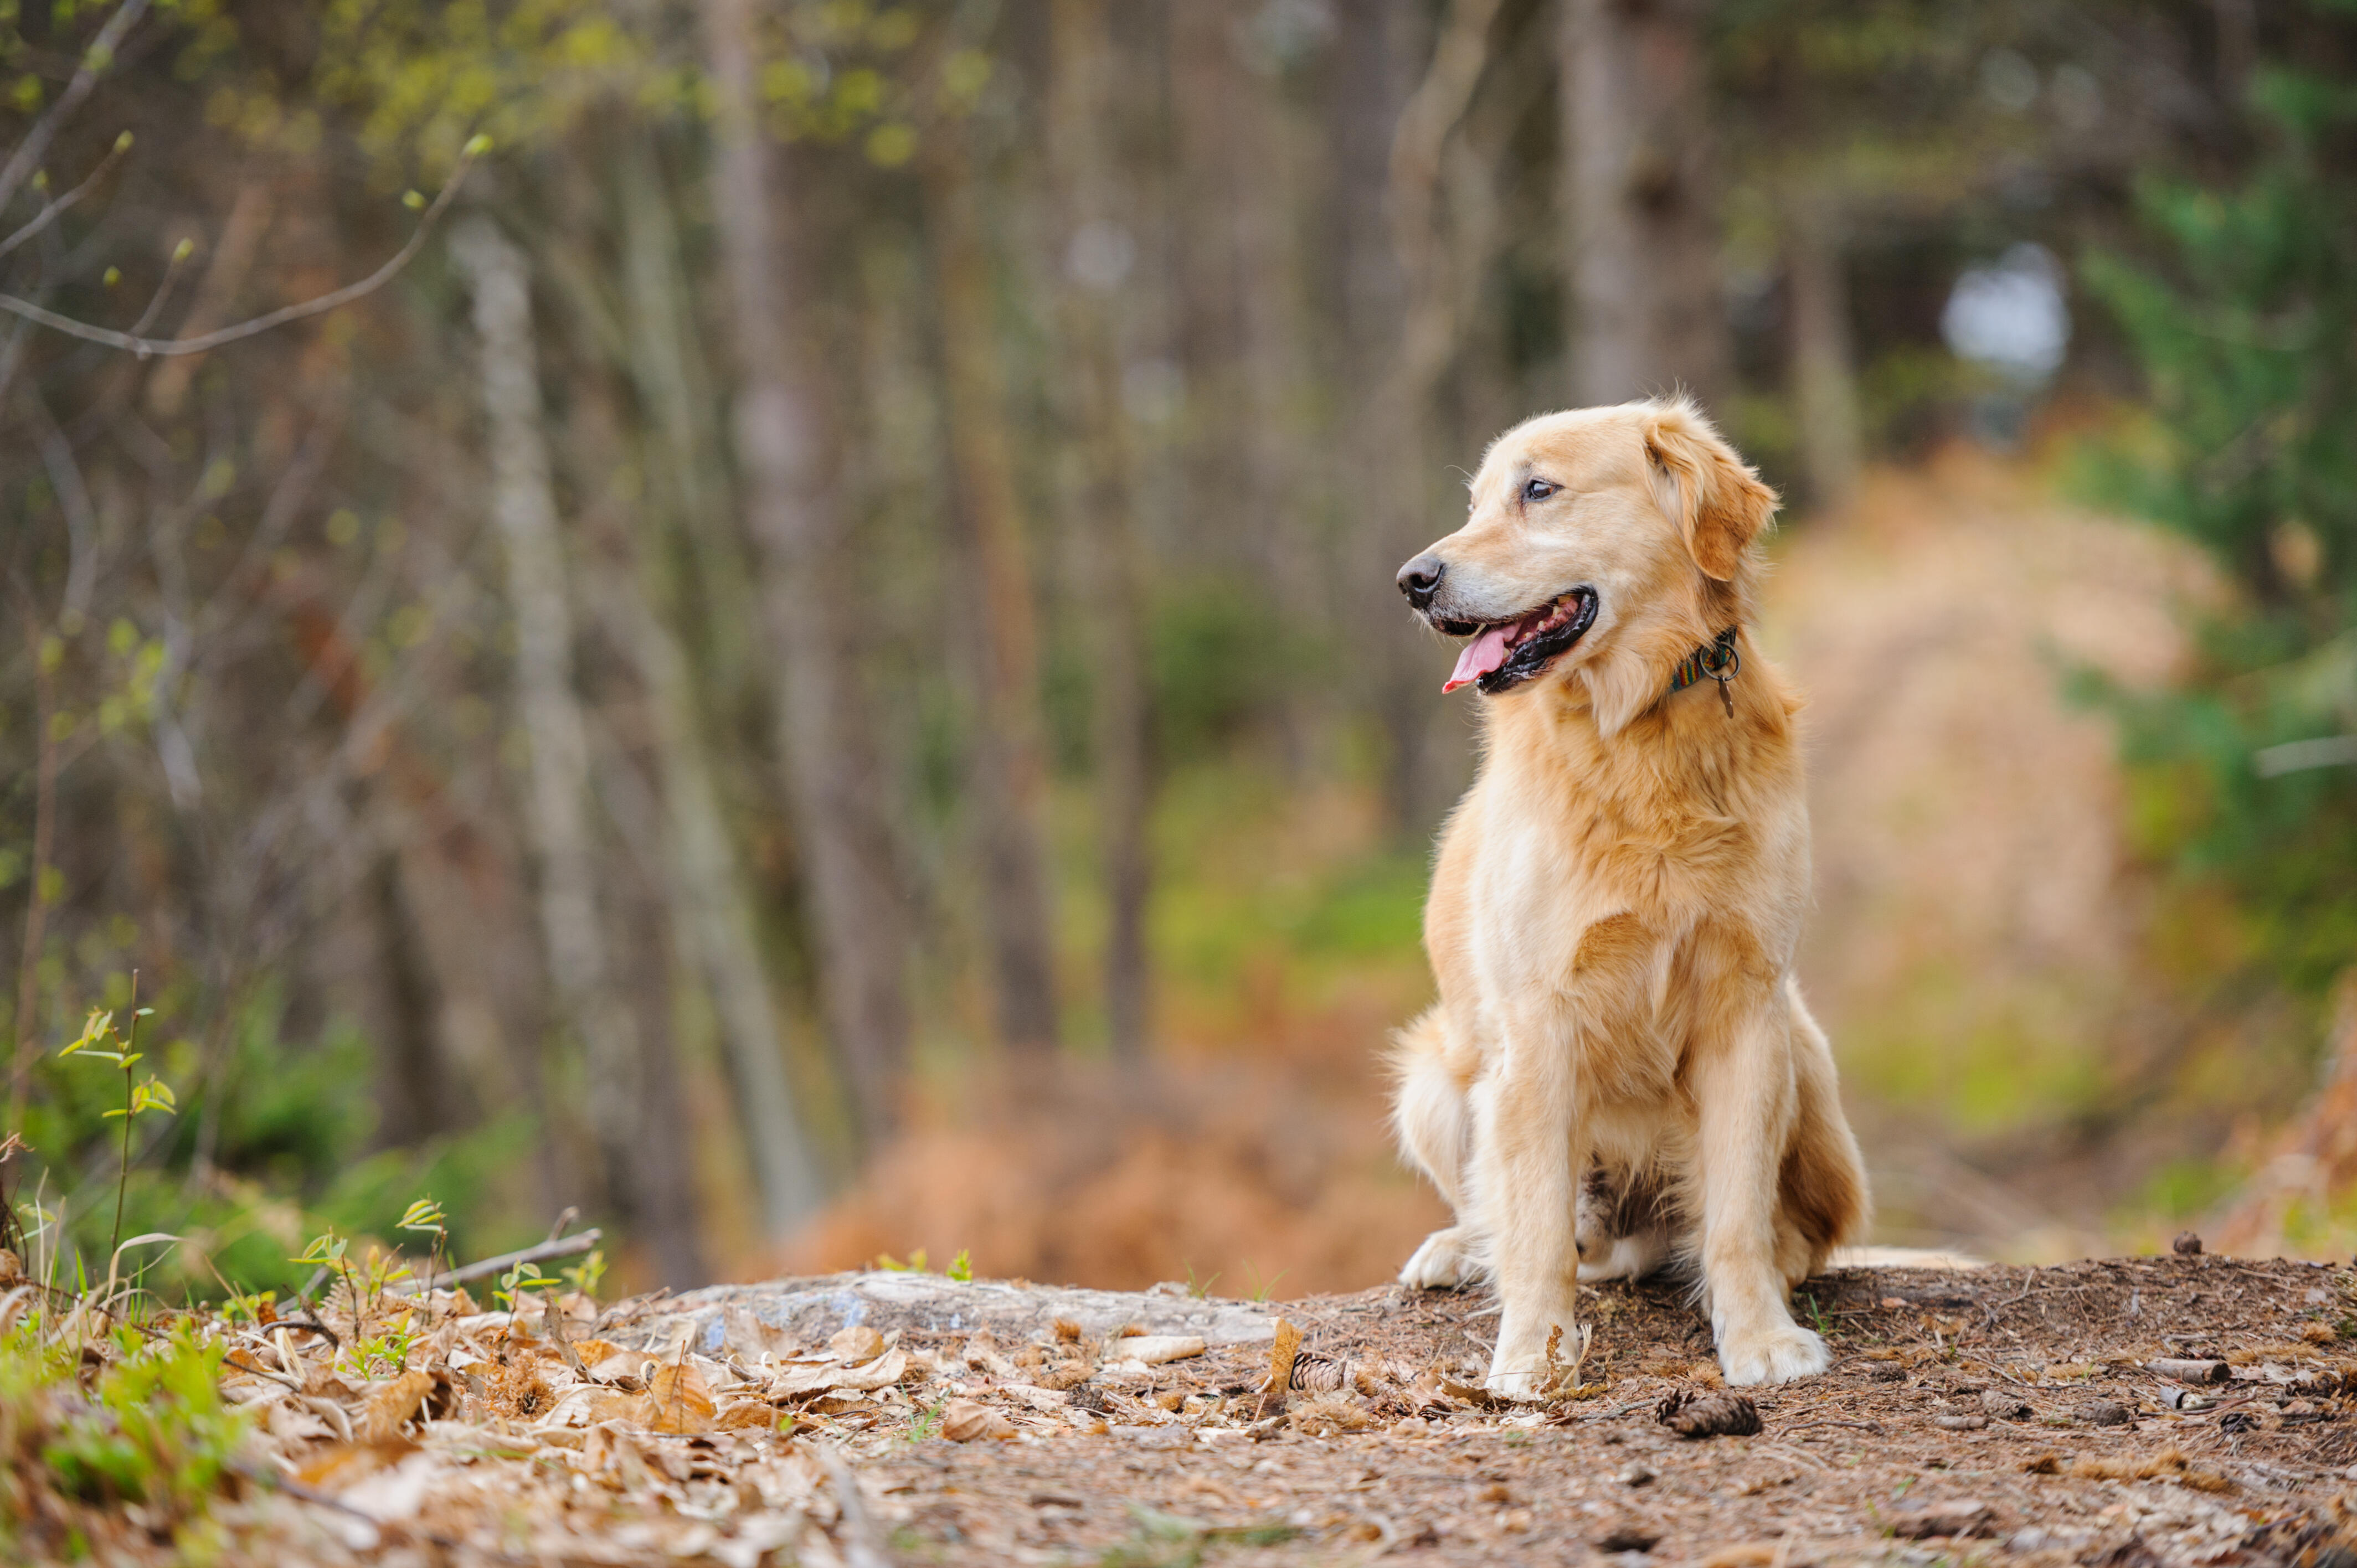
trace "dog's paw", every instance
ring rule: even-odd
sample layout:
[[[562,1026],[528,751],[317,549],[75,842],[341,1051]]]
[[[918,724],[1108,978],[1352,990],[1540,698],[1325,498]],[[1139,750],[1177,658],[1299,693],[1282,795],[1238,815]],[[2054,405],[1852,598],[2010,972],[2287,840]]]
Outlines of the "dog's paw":
[[[1509,1368],[1500,1361],[1493,1361],[1492,1368],[1483,1381],[1486,1391],[1496,1397],[1519,1402],[1536,1402],[1544,1400],[1547,1393],[1548,1374],[1543,1364],[1534,1369],[1526,1368]]]
[[[1822,1372],[1830,1363],[1830,1355],[1821,1337],[1813,1332],[1790,1323],[1725,1335],[1720,1341],[1719,1357],[1726,1381],[1732,1387],[1780,1383]]]
[[[1404,1266],[1398,1278],[1404,1285],[1420,1289],[1453,1289],[1470,1281],[1476,1273],[1462,1227],[1448,1227],[1431,1233]]]

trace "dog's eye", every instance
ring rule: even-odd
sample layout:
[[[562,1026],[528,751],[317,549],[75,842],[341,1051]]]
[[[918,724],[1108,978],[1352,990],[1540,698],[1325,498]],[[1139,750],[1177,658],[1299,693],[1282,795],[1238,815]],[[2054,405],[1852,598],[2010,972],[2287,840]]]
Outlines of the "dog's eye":
[[[1562,486],[1541,478],[1534,477],[1526,480],[1522,491],[1522,499],[1525,504],[1544,501],[1559,491]]]

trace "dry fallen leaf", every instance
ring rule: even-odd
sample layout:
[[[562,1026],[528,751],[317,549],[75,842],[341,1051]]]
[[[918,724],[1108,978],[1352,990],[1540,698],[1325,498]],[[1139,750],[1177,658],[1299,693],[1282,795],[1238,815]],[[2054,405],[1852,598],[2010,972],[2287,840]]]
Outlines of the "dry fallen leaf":
[[[333,1495],[400,1461],[415,1450],[415,1444],[399,1439],[386,1442],[335,1444],[296,1471],[296,1479],[310,1488]]]
[[[1006,1439],[1015,1436],[1016,1428],[1006,1416],[985,1406],[970,1401],[954,1401],[944,1410],[940,1434],[952,1441],[963,1444],[981,1439]]]
[[[829,1386],[835,1388],[850,1388],[866,1391],[873,1391],[898,1383],[908,1371],[909,1360],[906,1351],[894,1349],[862,1366],[836,1373]]]
[[[781,1417],[776,1408],[759,1399],[743,1399],[733,1402],[719,1412],[716,1427],[723,1431],[773,1429]]]
[[[405,1371],[373,1387],[365,1397],[357,1435],[365,1443],[385,1443],[397,1437],[404,1424],[414,1417],[436,1384],[432,1374],[423,1370]]]
[[[656,1368],[651,1376],[644,1399],[651,1413],[647,1425],[656,1433],[688,1434],[711,1431],[716,1416],[715,1402],[704,1377],[690,1360]]]
[[[847,1364],[866,1363],[883,1354],[885,1349],[883,1335],[872,1326],[863,1325],[846,1327],[829,1338],[828,1348],[839,1361]]]
[[[848,1388],[868,1392],[899,1382],[908,1370],[908,1353],[896,1349],[863,1366],[847,1369],[833,1363],[791,1363],[768,1384],[767,1392],[770,1398],[791,1398],[827,1390]]]

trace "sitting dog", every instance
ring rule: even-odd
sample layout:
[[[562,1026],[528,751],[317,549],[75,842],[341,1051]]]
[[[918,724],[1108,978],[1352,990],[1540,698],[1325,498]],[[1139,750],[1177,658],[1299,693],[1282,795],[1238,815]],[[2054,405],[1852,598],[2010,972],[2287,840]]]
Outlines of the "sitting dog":
[[[1577,1281],[1641,1276],[1674,1260],[1695,1266],[1728,1383],[1775,1383],[1823,1370],[1826,1347],[1791,1316],[1787,1294],[1866,1219],[1866,1185],[1827,1041],[1804,1005],[1792,969],[1811,875],[1803,768],[1792,721],[1800,699],[1750,640],[1762,534],[1778,498],[1683,398],[1537,416],[1495,441],[1472,483],[1468,522],[1406,564],[1397,582],[1424,620],[1465,642],[1445,690],[1473,683],[1484,698],[1481,771],[1442,832],[1424,931],[1440,999],[1398,1037],[1394,1123],[1401,1144],[1450,1203],[1458,1222],[1431,1235],[1404,1267],[1404,1283],[1438,1289],[1490,1274],[1502,1309],[1488,1386],[1518,1400],[1545,1394],[1552,1331],[1573,1331]]]

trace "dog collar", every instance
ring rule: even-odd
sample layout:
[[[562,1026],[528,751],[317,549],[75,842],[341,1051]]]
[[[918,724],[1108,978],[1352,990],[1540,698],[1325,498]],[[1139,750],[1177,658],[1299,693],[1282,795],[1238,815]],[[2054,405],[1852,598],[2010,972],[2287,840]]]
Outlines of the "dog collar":
[[[1713,642],[1692,650],[1676,668],[1670,689],[1671,695],[1706,680],[1716,682],[1729,717],[1733,714],[1733,703],[1727,685],[1740,670],[1740,656],[1737,645],[1740,626],[1730,626],[1720,633]]]

